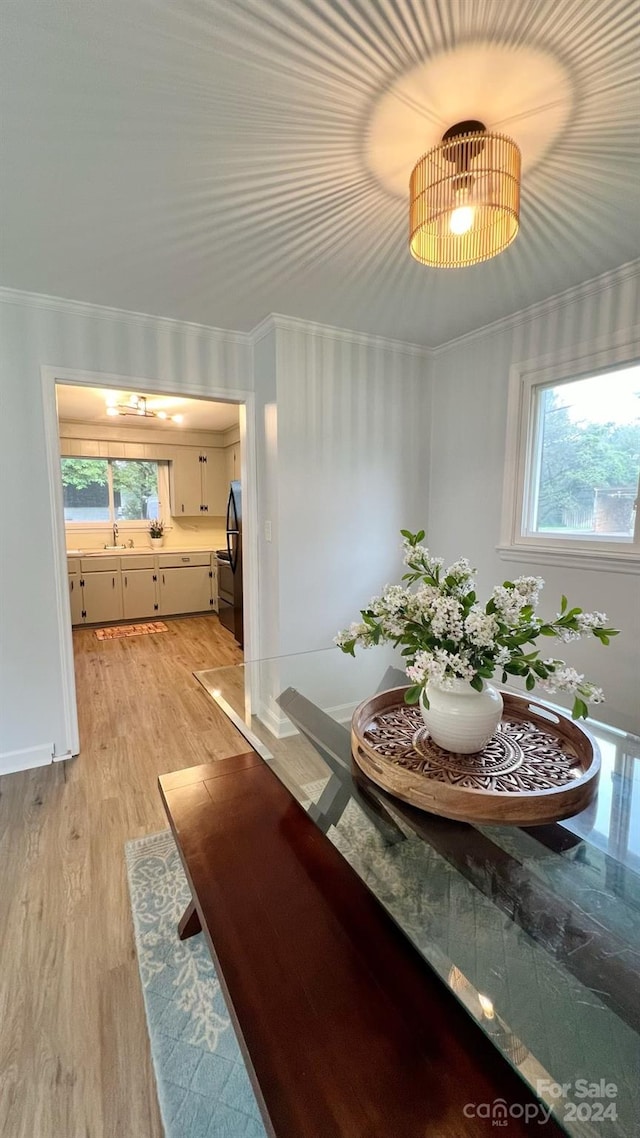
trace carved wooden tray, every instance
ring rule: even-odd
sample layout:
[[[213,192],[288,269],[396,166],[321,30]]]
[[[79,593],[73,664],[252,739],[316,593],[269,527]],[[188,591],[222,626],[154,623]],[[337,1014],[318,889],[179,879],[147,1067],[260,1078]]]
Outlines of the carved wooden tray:
[[[353,715],[351,736],[353,757],[363,772],[383,789],[417,807],[448,818],[470,822],[536,826],[572,816],[586,808],[596,795],[600,765],[599,747],[581,726],[529,698],[503,693],[504,713],[497,732],[482,751],[467,756],[446,751],[432,741],[418,707],[404,704],[405,686],[380,693],[361,703]]]

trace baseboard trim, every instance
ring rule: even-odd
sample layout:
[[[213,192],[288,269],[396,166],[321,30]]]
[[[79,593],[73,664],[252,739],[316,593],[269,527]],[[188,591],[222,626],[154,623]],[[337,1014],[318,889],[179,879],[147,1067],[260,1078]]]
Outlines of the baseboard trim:
[[[54,743],[46,743],[37,746],[0,753],[0,775],[13,773],[51,764],[54,760]]]
[[[275,738],[280,739],[288,738],[299,733],[297,728],[291,723],[287,717],[267,704],[261,702],[256,713],[257,718],[264,724]],[[349,725],[353,714],[358,705],[357,701],[320,709],[326,714],[342,725]]]

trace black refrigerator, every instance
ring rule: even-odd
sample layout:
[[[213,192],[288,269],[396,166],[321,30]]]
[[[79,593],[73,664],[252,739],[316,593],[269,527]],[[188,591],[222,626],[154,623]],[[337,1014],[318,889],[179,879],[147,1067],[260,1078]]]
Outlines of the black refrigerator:
[[[225,550],[219,550],[217,554],[219,582],[218,590],[219,608],[219,618],[222,624],[232,632],[240,647],[243,648],[243,592],[242,569],[242,498],[240,481],[231,481],[226,518],[226,535],[227,545]]]

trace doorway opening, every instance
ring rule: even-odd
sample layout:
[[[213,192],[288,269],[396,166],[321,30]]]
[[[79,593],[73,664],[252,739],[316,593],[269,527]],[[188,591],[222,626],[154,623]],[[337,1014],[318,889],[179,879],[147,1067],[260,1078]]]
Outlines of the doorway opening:
[[[252,586],[251,544],[246,515],[251,514],[251,492],[245,495],[249,466],[247,440],[247,400],[198,398],[149,390],[130,381],[91,385],[86,377],[45,376],[45,414],[47,386],[55,419],[55,438],[48,422],[48,444],[59,568],[61,634],[69,649],[66,653],[71,754],[86,746],[78,729],[73,666],[79,650],[93,654],[106,642],[127,640],[129,659],[143,661],[149,652],[158,675],[171,686],[171,668],[182,662],[181,682],[186,682],[188,659],[199,670],[204,655],[211,655],[213,665],[242,662],[246,632],[251,637],[251,604],[246,601],[246,581]],[[139,648],[142,638],[154,641],[153,648]],[[109,658],[122,664],[124,654]],[[150,670],[139,674],[149,680]]]

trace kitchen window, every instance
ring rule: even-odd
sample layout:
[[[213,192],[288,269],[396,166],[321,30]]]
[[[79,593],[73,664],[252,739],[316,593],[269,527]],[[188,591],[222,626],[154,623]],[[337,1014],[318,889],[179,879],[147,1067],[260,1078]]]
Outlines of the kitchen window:
[[[540,560],[563,564],[579,562],[604,565],[607,560],[613,569],[640,565],[640,523],[638,505],[640,474],[640,360],[624,365],[574,374],[565,366],[558,376],[549,369],[512,374],[504,499],[503,536],[499,550],[506,558]]]
[[[114,523],[138,523],[162,516],[161,499],[169,500],[161,492],[167,485],[167,463],[144,460],[62,457],[61,464],[65,523],[89,525],[103,523],[108,526]]]

